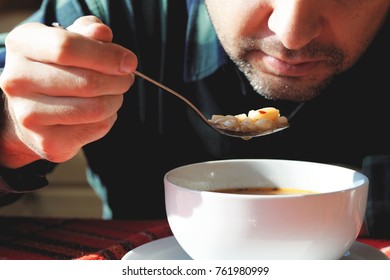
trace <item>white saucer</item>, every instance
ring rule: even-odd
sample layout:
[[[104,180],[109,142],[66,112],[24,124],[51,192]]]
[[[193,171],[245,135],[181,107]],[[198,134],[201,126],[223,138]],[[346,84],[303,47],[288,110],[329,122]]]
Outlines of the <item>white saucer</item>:
[[[173,235],[169,237],[163,238],[147,243],[136,248],[130,251],[123,256],[122,260],[191,260],[191,258],[181,247]],[[351,248],[340,260],[388,260],[387,256],[379,250],[363,243],[355,241]]]

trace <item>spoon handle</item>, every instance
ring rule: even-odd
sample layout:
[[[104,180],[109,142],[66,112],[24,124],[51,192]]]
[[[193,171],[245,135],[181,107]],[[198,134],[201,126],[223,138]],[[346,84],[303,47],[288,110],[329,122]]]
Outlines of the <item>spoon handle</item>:
[[[210,124],[206,117],[201,113],[197,107],[190,102],[190,101],[180,94],[173,90],[158,82],[142,73],[138,71],[134,71],[133,73],[138,76],[150,82],[174,95],[182,100],[192,108],[202,119],[204,121],[209,125],[211,125]]]

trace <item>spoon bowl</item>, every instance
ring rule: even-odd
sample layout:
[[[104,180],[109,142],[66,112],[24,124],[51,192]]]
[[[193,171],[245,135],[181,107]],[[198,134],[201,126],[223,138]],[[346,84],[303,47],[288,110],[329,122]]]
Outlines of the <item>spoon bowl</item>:
[[[241,138],[245,140],[248,140],[254,137],[264,136],[270,134],[283,130],[289,127],[289,125],[286,125],[279,127],[267,130],[257,131],[243,131],[239,130],[239,131],[228,129],[219,128],[219,127],[215,125],[210,122],[210,124],[213,128],[214,129],[223,134],[228,136]]]
[[[254,137],[265,136],[285,129],[289,127],[288,122],[282,123],[269,129],[254,130],[250,130],[230,129],[227,127],[223,127],[219,125],[212,122],[208,119],[205,116],[195,105],[182,95],[160,83],[142,73],[138,71],[132,72],[136,75],[161,88],[179,98],[183,101],[194,110],[197,114],[205,123],[216,131],[230,137],[238,137],[243,139],[248,140]]]

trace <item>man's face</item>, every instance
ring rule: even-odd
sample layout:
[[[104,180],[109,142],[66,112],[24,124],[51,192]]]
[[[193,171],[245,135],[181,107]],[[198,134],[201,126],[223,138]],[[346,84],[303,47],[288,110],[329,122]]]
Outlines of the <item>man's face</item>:
[[[327,85],[334,75],[346,70],[354,64],[365,51],[383,22],[388,13],[390,5],[390,0],[248,0],[205,0],[208,11],[222,45],[229,56],[247,77],[254,89],[266,97],[273,99],[283,99],[301,101],[308,100],[314,97]]]

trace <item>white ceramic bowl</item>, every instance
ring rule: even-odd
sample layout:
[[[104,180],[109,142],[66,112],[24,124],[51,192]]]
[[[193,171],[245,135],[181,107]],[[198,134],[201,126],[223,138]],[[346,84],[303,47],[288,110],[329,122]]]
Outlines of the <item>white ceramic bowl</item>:
[[[338,166],[311,162],[261,159],[257,160],[241,159],[198,163],[179,167],[168,172],[164,177],[166,210],[169,224],[175,237],[184,250],[194,259],[328,259],[339,259],[351,246],[357,237],[363,222],[366,206],[369,181],[366,176],[354,170]],[[317,194],[273,195],[247,195],[210,192],[210,190],[239,187],[258,187],[260,186],[272,186],[313,190]]]

